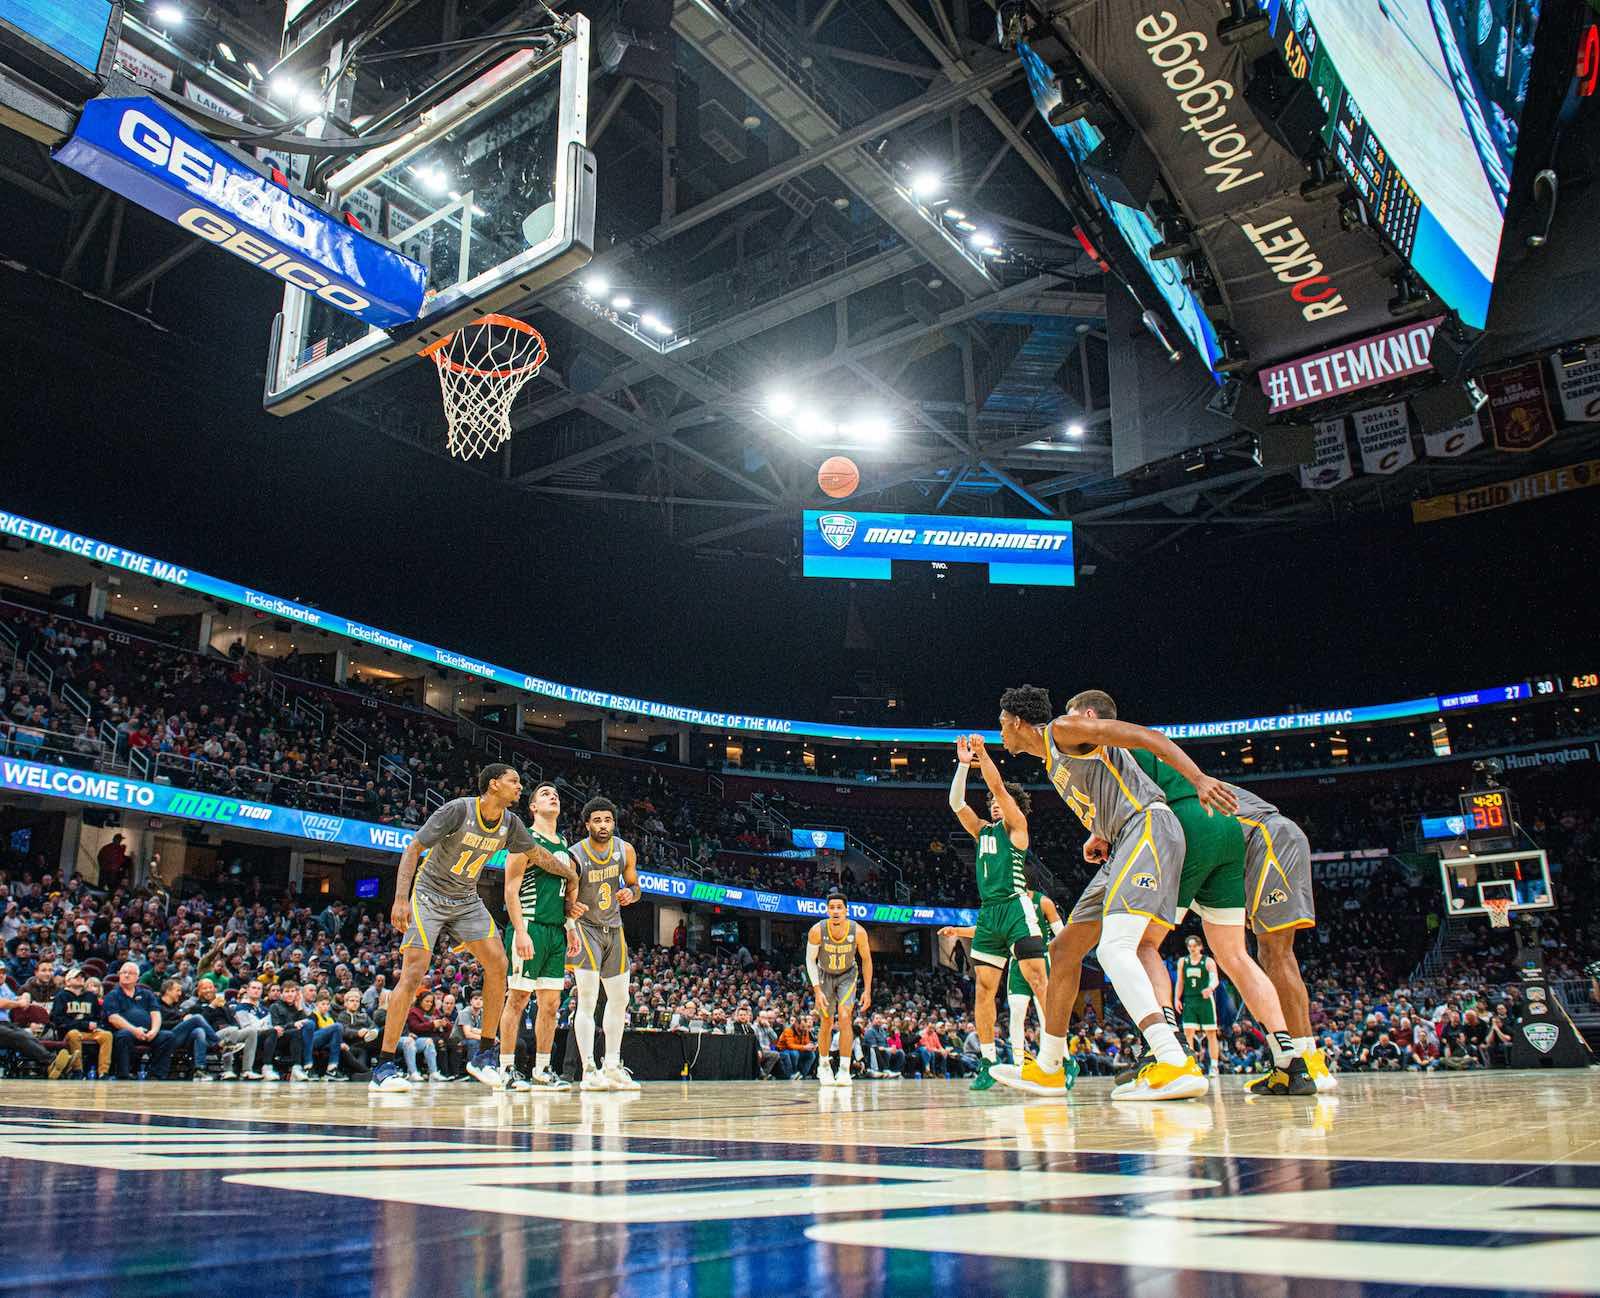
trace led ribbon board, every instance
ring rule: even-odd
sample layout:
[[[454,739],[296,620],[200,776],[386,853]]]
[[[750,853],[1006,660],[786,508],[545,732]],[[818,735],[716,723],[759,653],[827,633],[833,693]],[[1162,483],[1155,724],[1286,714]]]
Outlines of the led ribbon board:
[[[825,722],[764,717],[686,707],[602,690],[554,682],[432,645],[64,529],[0,510],[0,535],[9,535],[188,591],[239,604],[262,615],[280,618],[389,650],[398,655],[457,670],[525,692],[583,706],[634,713],[656,720],[710,729],[889,743],[949,743],[969,729],[843,726]],[[1600,672],[1587,672],[1560,681],[1518,682],[1442,696],[1428,696],[1392,703],[1272,715],[1236,720],[1154,726],[1176,740],[1309,730],[1440,713],[1445,710],[1478,707],[1562,692],[1600,689]],[[982,731],[987,742],[999,743],[997,731]]]
[[[893,560],[916,560],[988,564],[991,584],[1074,586],[1072,523],[1066,520],[960,517],[880,513],[809,510],[804,512],[803,572],[806,576],[886,580],[891,577]]]
[[[149,97],[96,99],[85,105],[72,137],[55,151],[54,159],[131,201],[372,326],[389,328],[417,319],[423,302],[426,274],[419,263],[333,217],[279,185],[244,160],[245,156],[206,138]]]

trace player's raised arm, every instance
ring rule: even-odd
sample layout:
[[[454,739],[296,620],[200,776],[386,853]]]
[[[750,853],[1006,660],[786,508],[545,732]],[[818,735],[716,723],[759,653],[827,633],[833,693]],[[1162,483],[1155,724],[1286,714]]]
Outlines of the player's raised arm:
[[[1222,814],[1233,815],[1238,811],[1237,797],[1224,782],[1205,774],[1183,749],[1160,732],[1121,720],[1089,716],[1065,715],[1051,722],[1051,735],[1058,748],[1068,750],[1106,746],[1149,751],[1175,769],[1195,786],[1196,794],[1202,804]]]
[[[967,781],[971,765],[974,759],[966,736],[956,739],[957,766],[953,777],[949,794],[949,804],[963,828],[972,838],[977,838],[984,826],[984,822],[968,804],[966,791]]]
[[[989,791],[1000,811],[1002,820],[1014,847],[1025,850],[1030,842],[1026,816],[1005,784],[1003,776],[987,751],[985,742],[980,735],[974,734],[968,738],[968,746],[978,765]]]

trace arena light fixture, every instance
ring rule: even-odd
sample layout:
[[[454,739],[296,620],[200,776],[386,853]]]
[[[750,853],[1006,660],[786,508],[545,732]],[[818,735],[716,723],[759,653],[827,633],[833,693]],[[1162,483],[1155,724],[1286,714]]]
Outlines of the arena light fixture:
[[[778,391],[769,394],[766,400],[766,407],[769,413],[778,418],[785,418],[794,412],[796,402],[790,393],[783,391]]]
[[[943,215],[947,218],[953,221],[962,221],[966,219],[967,213],[963,210],[947,207],[944,211]]]
[[[888,439],[891,431],[890,422],[886,416],[880,413],[869,413],[841,426],[840,431],[848,437],[873,442],[880,442]]]
[[[219,41],[216,45],[217,53],[227,61],[231,63],[237,63],[238,60],[232,48],[225,41]]]
[[[175,4],[165,3],[156,5],[152,12],[156,21],[165,25],[181,25],[185,20],[185,15],[182,9]]]
[[[970,221],[964,218],[955,221],[957,229],[964,233],[970,233],[976,230],[977,227]]]
[[[1073,421],[1066,426],[1065,433],[1068,438],[1075,439],[1081,439],[1085,433],[1085,427],[1081,422]]]
[[[297,82],[291,77],[283,75],[273,77],[270,86],[270,92],[273,97],[286,102],[291,101],[298,95],[300,88]]]
[[[585,279],[583,283],[584,290],[596,299],[602,298],[609,290],[609,283],[602,275],[592,274]]]
[[[264,74],[256,63],[252,60],[246,60],[244,65],[246,70],[254,81],[258,82],[264,79]]]
[[[943,179],[938,173],[931,170],[923,170],[914,176],[911,183],[911,190],[914,196],[925,201],[930,201],[938,198],[943,190]]]
[[[836,434],[836,424],[814,411],[804,411],[793,420],[794,431],[802,437],[813,440],[819,440]]]
[[[653,313],[646,312],[641,316],[640,323],[643,328],[662,336],[671,336],[674,332],[673,327]]]
[[[611,304],[612,308],[618,311],[626,311],[633,305],[631,297],[620,294],[613,298]]]
[[[971,245],[980,251],[996,246],[996,242],[993,236],[987,231],[979,231],[971,235],[970,241]]]

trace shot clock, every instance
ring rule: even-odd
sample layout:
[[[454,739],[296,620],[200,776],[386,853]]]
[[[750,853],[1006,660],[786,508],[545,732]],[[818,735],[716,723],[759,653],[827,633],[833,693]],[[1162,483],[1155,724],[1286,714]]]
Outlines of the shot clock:
[[[1467,843],[1472,854],[1515,847],[1515,830],[1514,809],[1510,793],[1502,788],[1464,792],[1460,799],[1461,812],[1465,823]]]

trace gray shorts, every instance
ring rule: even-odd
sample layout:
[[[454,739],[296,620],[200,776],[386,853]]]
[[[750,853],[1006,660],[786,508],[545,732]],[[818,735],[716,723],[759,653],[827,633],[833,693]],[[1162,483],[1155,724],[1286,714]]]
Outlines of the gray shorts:
[[[1278,813],[1258,822],[1240,816],[1240,823],[1245,833],[1246,858],[1245,881],[1246,909],[1253,932],[1260,934],[1316,925],[1311,872],[1311,855],[1307,836],[1294,821]]]
[[[411,896],[411,920],[401,943],[402,947],[419,946],[430,953],[449,941],[448,949],[456,949],[496,935],[496,927],[484,903],[476,893],[461,897],[440,896],[417,885]]]
[[[821,973],[819,984],[824,1004],[827,1008],[830,1018],[835,1017],[839,1011],[852,1005],[855,1001],[858,982],[858,971],[853,969],[843,974]]]
[[[628,973],[628,961],[625,935],[621,926],[608,927],[585,924],[581,919],[575,922],[579,937],[579,950],[576,957],[568,956],[568,968],[595,971],[604,979]]]
[[[1110,915],[1131,913],[1173,928],[1185,849],[1185,836],[1176,816],[1165,803],[1156,803],[1127,820],[1112,844],[1108,859],[1096,872],[1070,913],[1069,923],[1098,923]]]

